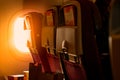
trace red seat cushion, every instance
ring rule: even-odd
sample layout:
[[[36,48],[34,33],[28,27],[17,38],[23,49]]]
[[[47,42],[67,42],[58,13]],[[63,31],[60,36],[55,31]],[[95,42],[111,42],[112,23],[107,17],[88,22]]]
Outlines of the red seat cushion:
[[[46,48],[42,47],[41,46],[41,50],[39,50],[39,55],[41,60],[42,66],[44,70],[44,72],[52,72],[50,68],[49,61],[48,62],[47,52]]]
[[[64,60],[64,63],[67,75],[70,80],[86,80],[86,74],[84,70],[84,69],[81,64],[74,63]]]
[[[51,54],[48,54],[48,58],[50,66],[52,72],[58,72],[62,73],[62,70],[60,65],[60,61],[59,57]]]

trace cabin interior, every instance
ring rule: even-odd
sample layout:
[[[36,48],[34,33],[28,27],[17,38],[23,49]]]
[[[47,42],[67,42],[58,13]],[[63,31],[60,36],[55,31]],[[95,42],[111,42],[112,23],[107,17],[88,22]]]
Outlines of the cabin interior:
[[[118,0],[0,0],[0,80],[120,80],[120,75],[119,77],[120,71],[120,31],[120,1]]]

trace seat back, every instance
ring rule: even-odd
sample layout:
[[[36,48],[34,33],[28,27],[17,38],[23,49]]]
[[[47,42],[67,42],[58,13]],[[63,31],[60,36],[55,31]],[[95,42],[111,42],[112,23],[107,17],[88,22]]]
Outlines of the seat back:
[[[78,1],[72,0],[74,1],[69,1],[65,3],[64,3],[62,7],[63,11],[61,11],[64,15],[62,16],[64,16],[62,21],[64,26],[57,29],[57,40],[56,44],[59,44],[56,46],[60,49],[57,50],[60,50],[62,41],[65,40],[68,42],[68,53],[73,53],[79,55],[83,54],[82,61],[86,71],[88,79],[93,80],[102,80],[104,79],[102,71],[102,67],[100,58],[98,50],[98,48],[95,36],[95,25],[97,24],[97,20],[96,23],[94,18],[95,18],[93,14],[95,9],[95,4],[87,0],[76,0]],[[76,7],[76,11],[72,10],[68,11],[67,9],[66,11],[67,13],[63,12],[66,10],[63,8],[68,6],[74,6]],[[75,25],[67,24],[65,23],[71,23],[71,20],[74,21],[77,21],[73,24],[76,24],[76,28]],[[66,18],[66,16],[71,16],[69,15],[73,16],[74,15],[74,17],[70,17]],[[75,15],[77,16],[76,19],[77,20],[73,20],[75,19]],[[72,50],[71,47],[71,46],[73,46]],[[71,28],[71,30],[68,29]],[[73,15],[71,15],[72,13]],[[74,29],[73,27],[74,25]],[[73,51],[70,51],[71,50]]]
[[[44,65],[50,68],[50,72],[58,72],[62,73],[62,70],[60,66],[60,61],[58,56],[55,55],[57,55],[56,52],[56,27],[58,27],[59,23],[58,24],[59,18],[58,16],[59,12],[58,14],[59,8],[59,6],[54,6],[46,10],[45,15],[45,21],[44,19],[45,23],[44,26],[42,28],[42,47],[46,48],[47,51],[45,51],[45,49],[44,50],[45,52],[44,57],[46,56],[47,59],[46,60],[49,65],[50,66]]]
[[[41,47],[41,33],[43,24],[42,23],[43,19],[43,15],[40,13],[34,12],[32,12],[28,13],[28,15],[26,17],[27,20],[26,20],[28,24],[29,25],[25,27],[29,29],[30,27],[31,39],[29,40],[29,44],[31,48],[36,48],[36,49]]]
[[[63,4],[60,9],[60,17],[61,15],[60,20],[61,24],[58,28],[57,26],[56,41],[56,50],[58,51],[62,50],[65,46],[64,45],[64,41],[68,44],[65,44],[68,52],[69,53],[75,54],[82,55],[83,51],[82,46],[82,37],[81,22],[81,9],[80,4],[76,1],[70,1],[70,2]]]
[[[51,73],[52,72],[50,66],[48,58],[48,53],[46,49],[47,48],[41,47],[41,50],[39,50],[39,54],[41,61],[43,69],[43,72],[46,72]]]
[[[58,20],[58,14],[59,6],[54,6],[46,10],[45,15],[45,17],[44,22],[45,22],[43,27],[42,28],[42,46],[47,48],[48,49],[48,53],[55,54],[56,55],[55,51],[56,45],[56,27],[58,26],[58,22],[59,18]]]
[[[83,48],[84,56],[83,54],[84,58],[83,56],[83,63],[88,76],[88,79],[93,80],[91,79],[96,80],[104,80],[104,76],[102,67],[101,60],[99,54],[98,48],[95,36],[96,36],[95,33],[95,28],[94,30],[95,26],[95,20],[92,19],[94,19],[93,12],[95,12],[96,7],[94,3],[93,5],[93,3],[86,0],[85,1],[83,0],[79,0],[79,1],[81,5],[82,21],[82,32]]]
[[[68,75],[69,80],[87,80],[86,74],[84,68],[83,70],[83,66],[80,64],[75,63],[65,60],[64,59],[64,63],[67,75]]]
[[[42,25],[43,15],[41,13],[35,12],[31,12],[27,13],[25,17],[25,20],[24,25],[25,23],[24,28],[25,30],[29,30],[30,34],[30,38],[29,36],[27,43],[27,46],[29,49],[33,59],[34,63],[39,63],[40,65],[41,61],[39,55],[37,51],[38,50],[40,49],[41,45],[41,33]]]
[[[48,58],[50,66],[52,72],[62,73],[62,69],[60,61],[60,58],[59,57],[52,54],[48,54]]]
[[[67,52],[63,52],[59,54],[61,55],[60,56],[63,70],[65,77],[66,80],[87,80],[86,72],[85,72],[84,68],[81,63],[80,57],[76,55],[65,53]]]
[[[44,70],[44,72],[55,73],[62,73],[62,69],[60,64],[60,60],[59,57],[52,54],[50,54],[48,53],[46,48],[42,47],[41,46],[41,50],[39,55],[41,60],[42,65]]]

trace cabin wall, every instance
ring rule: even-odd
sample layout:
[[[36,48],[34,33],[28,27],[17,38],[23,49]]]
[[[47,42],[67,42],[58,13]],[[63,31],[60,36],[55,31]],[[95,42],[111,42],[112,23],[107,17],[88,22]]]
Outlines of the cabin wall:
[[[24,67],[28,67],[27,66],[26,62],[21,62],[17,60],[11,55],[8,44],[8,32],[10,19],[13,15],[17,11],[21,9],[22,9],[22,0],[16,0],[18,1],[14,0],[5,0],[0,1],[0,75],[2,75],[0,76],[9,74],[13,73],[20,72],[20,70],[26,68]],[[26,66],[23,66],[24,65]]]
[[[41,13],[44,13],[45,10],[52,5],[61,4],[62,0],[53,0],[49,1],[49,2],[48,4],[48,0],[0,0],[0,80],[2,80],[2,78],[1,77],[12,74],[16,74],[21,73],[23,72],[21,71],[28,70],[29,62],[32,62],[32,58],[30,54],[28,54],[23,57],[23,54],[22,53],[16,50],[15,49],[12,45],[11,47],[12,42],[10,42],[11,38],[11,34],[13,22],[11,21],[15,14],[17,17],[16,13],[18,13],[20,11],[24,13],[25,12],[28,10],[37,11]],[[20,55],[21,55],[22,54],[22,56],[17,56]],[[49,6],[46,6],[47,5]],[[12,47],[14,48],[11,48]]]

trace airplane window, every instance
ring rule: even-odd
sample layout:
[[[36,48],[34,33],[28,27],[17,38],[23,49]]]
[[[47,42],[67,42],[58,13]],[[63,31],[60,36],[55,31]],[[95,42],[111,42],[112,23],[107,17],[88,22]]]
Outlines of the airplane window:
[[[17,49],[22,52],[26,52],[24,53],[29,52],[29,49],[27,47],[27,41],[30,37],[30,30],[24,30],[24,18],[17,18],[14,23],[14,33],[13,37],[14,39],[14,44]]]

